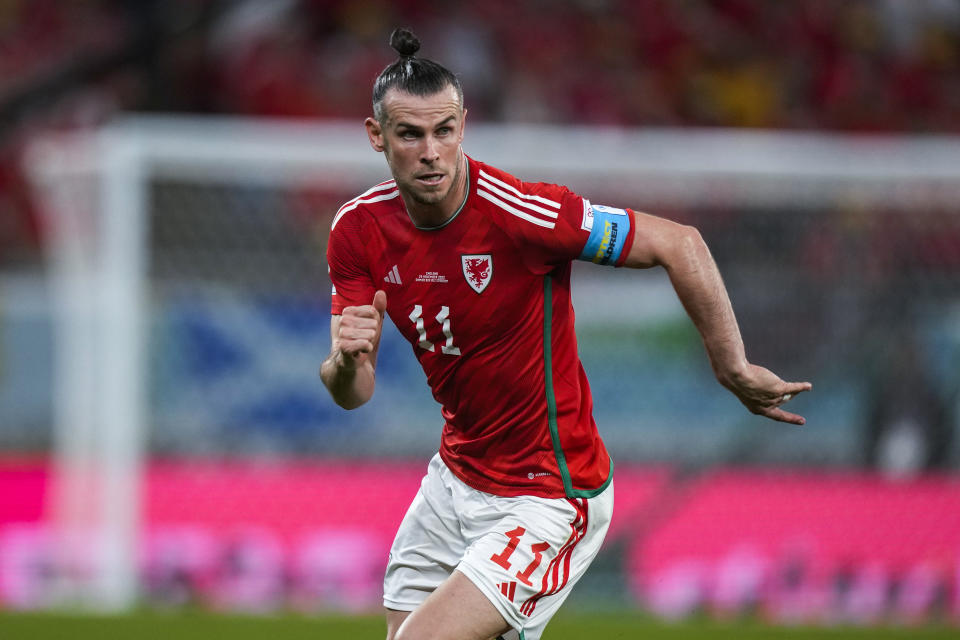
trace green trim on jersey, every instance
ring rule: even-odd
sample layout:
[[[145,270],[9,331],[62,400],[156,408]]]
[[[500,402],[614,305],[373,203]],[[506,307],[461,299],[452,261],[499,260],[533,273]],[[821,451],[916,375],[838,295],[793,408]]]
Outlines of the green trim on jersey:
[[[566,498],[592,498],[603,492],[612,481],[613,473],[613,462],[611,457],[607,480],[600,487],[590,490],[574,489],[566,459],[561,445],[557,420],[557,410],[552,371],[552,276],[548,273],[544,278],[544,323],[543,336],[544,358],[545,384],[548,424],[555,456],[561,476]]]

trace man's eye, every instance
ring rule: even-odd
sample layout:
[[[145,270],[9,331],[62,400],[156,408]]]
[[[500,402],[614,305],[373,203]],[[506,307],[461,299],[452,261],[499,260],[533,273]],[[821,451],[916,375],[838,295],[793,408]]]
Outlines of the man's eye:
[[[439,129],[438,128],[437,133],[439,135],[445,135],[449,134],[452,130],[450,127],[443,127]]]

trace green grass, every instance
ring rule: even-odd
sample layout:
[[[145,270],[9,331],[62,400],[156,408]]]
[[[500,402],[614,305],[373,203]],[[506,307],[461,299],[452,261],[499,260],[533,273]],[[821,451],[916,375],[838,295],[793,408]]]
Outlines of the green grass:
[[[228,640],[321,640],[339,638],[354,640],[383,640],[386,626],[380,616],[349,617],[339,616],[287,616],[269,617],[217,615],[205,613],[169,614],[147,612],[121,616],[105,616],[0,612],[0,637],[4,640],[119,640],[123,639],[206,640],[221,638]],[[729,640],[771,639],[776,640],[932,640],[957,638],[960,634],[956,628],[846,628],[773,627],[755,623],[688,622],[673,624],[659,622],[634,614],[567,614],[559,614],[547,628],[544,640],[591,640],[595,639],[686,640],[690,639]]]

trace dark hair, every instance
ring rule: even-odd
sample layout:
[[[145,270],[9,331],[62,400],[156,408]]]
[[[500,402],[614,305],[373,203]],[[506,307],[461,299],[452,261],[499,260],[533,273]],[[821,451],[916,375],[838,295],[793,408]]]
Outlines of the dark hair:
[[[390,45],[399,53],[399,58],[383,70],[377,78],[373,87],[373,106],[375,118],[382,123],[385,121],[382,102],[388,90],[394,88],[413,95],[422,96],[432,95],[443,90],[449,86],[453,86],[457,92],[461,105],[463,104],[463,93],[461,84],[456,76],[440,64],[428,59],[418,58],[414,55],[420,48],[420,41],[409,29],[399,28],[393,31],[390,38]]]

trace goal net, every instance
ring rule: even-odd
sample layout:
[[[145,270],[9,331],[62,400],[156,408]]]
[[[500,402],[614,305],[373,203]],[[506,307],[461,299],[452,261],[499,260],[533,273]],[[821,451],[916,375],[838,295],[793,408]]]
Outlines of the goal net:
[[[331,404],[316,375],[329,347],[330,284],[324,257],[330,222],[340,204],[390,176],[383,157],[371,151],[361,124],[134,117],[118,121],[99,131],[46,138],[32,149],[30,167],[48,219],[50,267],[56,309],[55,508],[60,526],[64,593],[109,608],[128,606],[140,592],[138,547],[146,461],[183,460],[323,461],[357,467],[428,458],[438,445],[441,419],[418,365],[395,330],[388,327],[378,364],[378,387],[373,402],[350,413]],[[952,432],[960,374],[960,148],[956,138],[905,138],[714,130],[625,130],[566,127],[470,125],[464,147],[467,154],[530,180],[562,183],[596,203],[638,209],[698,226],[710,246],[728,285],[751,359],[789,379],[815,381],[815,392],[792,405],[809,420],[805,429],[775,430],[747,412],[713,380],[703,349],[662,271],[630,272],[576,264],[573,285],[581,356],[593,386],[597,424],[616,461],[702,466],[723,463],[847,466],[870,464],[906,471],[950,465],[959,447]]]

